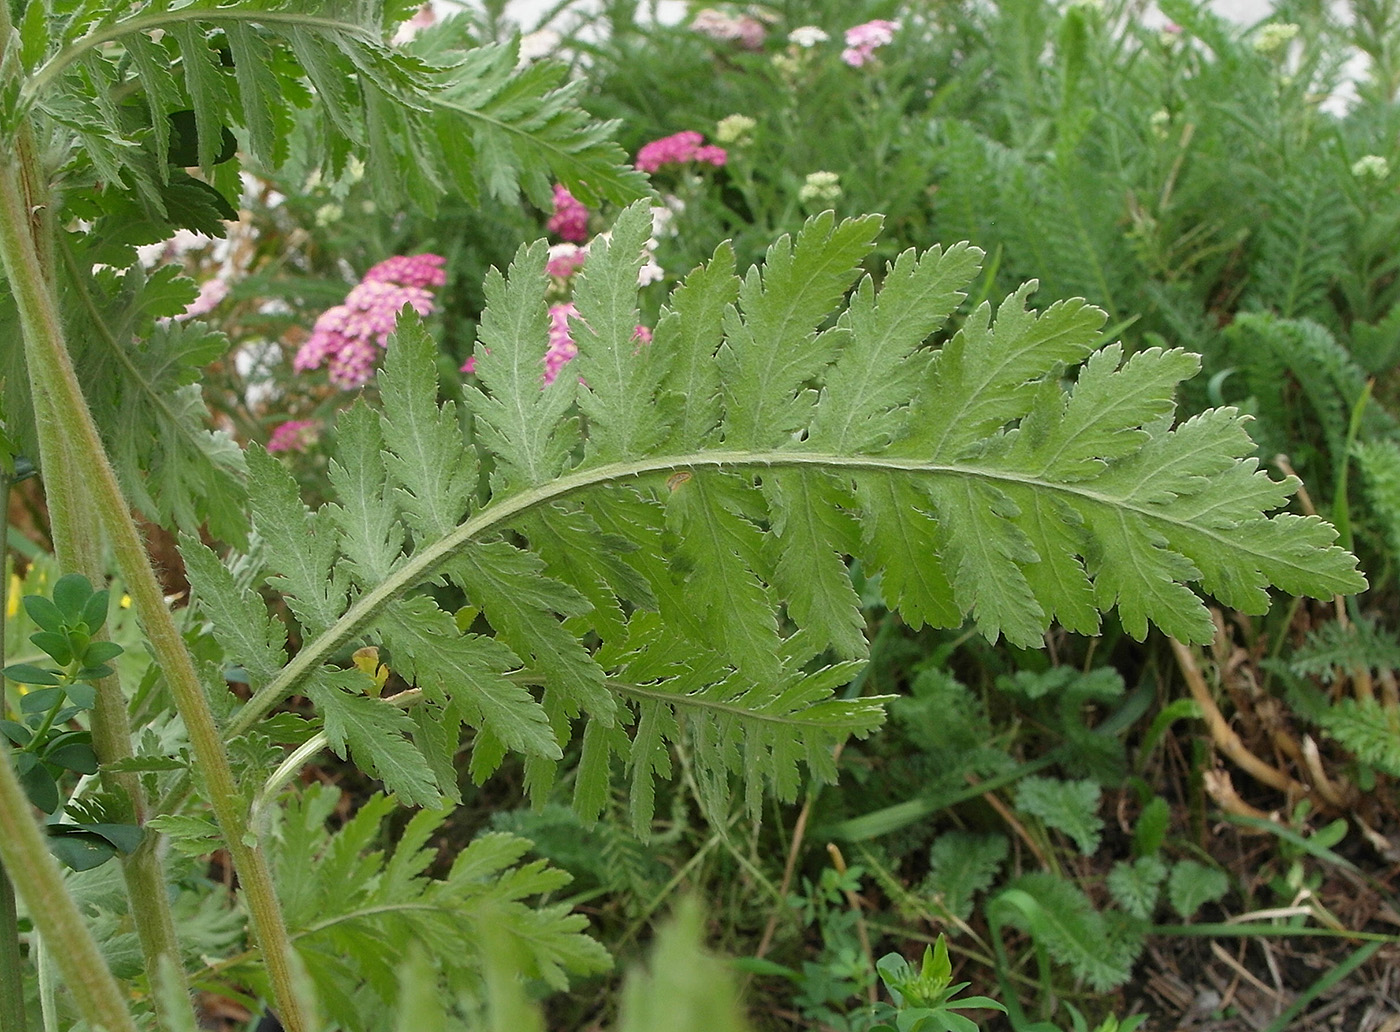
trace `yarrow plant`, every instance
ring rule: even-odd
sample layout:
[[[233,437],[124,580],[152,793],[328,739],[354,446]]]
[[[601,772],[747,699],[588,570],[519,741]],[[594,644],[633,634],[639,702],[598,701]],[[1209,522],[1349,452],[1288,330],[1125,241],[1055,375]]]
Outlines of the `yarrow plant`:
[[[839,199],[842,195],[839,173],[821,170],[807,174],[803,185],[799,190],[799,199],[805,204],[829,204]]]
[[[445,284],[444,257],[432,253],[412,256],[394,256],[373,266],[350,292],[343,303],[327,310],[317,319],[310,337],[299,350],[293,361],[293,368],[302,373],[326,365],[331,383],[344,390],[352,390],[367,383],[404,306],[409,305],[422,317],[435,311],[433,288]]]
[[[588,238],[589,209],[576,199],[564,186],[557,184],[553,188],[553,213],[547,224],[548,230],[567,242],[578,244],[585,242]]]
[[[754,118],[741,114],[732,114],[722,119],[717,123],[715,137],[721,144],[733,146],[744,146],[752,143],[752,132],[757,126],[757,122]]]
[[[575,243],[561,243],[550,247],[546,270],[549,276],[566,280],[582,267],[587,257],[587,249]]]
[[[713,145],[704,145],[704,135],[695,130],[685,130],[646,144],[639,150],[635,163],[637,168],[643,172],[652,173],[667,165],[708,164],[722,168],[727,162],[728,155],[724,148]]]
[[[790,43],[806,49],[828,41],[830,38],[829,34],[819,27],[810,25],[796,27],[789,33],[787,38]]]
[[[700,10],[690,24],[691,29],[712,39],[723,42],[732,42],[747,50],[760,50],[766,38],[766,28],[759,20],[749,15],[735,15],[713,8],[705,8]]]
[[[852,67],[862,67],[873,59],[875,50],[892,42],[895,33],[900,27],[900,22],[877,19],[848,28],[844,35],[846,46],[841,55],[843,61]]]
[[[1385,180],[1390,175],[1390,166],[1388,160],[1383,156],[1372,154],[1366,154],[1351,165],[1351,174],[1359,179],[1377,182]]]
[[[1257,53],[1267,56],[1274,56],[1284,50],[1299,33],[1299,25],[1292,23],[1273,22],[1261,26],[1252,44]]]
[[[269,453],[287,452],[300,452],[315,444],[319,437],[319,427],[315,420],[291,420],[279,424],[273,431],[265,448]]]

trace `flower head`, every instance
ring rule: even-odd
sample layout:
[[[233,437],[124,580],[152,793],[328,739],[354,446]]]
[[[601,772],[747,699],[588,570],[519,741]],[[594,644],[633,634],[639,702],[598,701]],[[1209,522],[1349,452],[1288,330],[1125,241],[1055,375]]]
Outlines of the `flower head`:
[[[830,37],[825,31],[816,26],[806,25],[794,29],[789,33],[787,38],[790,43],[805,49],[828,41]]]
[[[690,29],[717,41],[734,42],[746,50],[757,50],[762,48],[766,35],[766,29],[760,21],[748,15],[732,15],[713,8],[704,8],[698,12],[690,25]]]
[[[827,171],[817,171],[807,175],[803,185],[799,190],[799,199],[804,203],[831,203],[840,198],[842,194],[838,173]]]
[[[361,386],[372,377],[374,364],[396,324],[398,314],[405,305],[410,305],[419,315],[426,316],[435,311],[434,296],[430,288],[445,284],[444,257],[428,254],[413,256],[394,256],[372,267],[346,297],[344,302],[323,312],[314,325],[311,335],[299,350],[293,361],[294,370],[306,371],[326,365],[332,383],[346,391]]]
[[[314,445],[319,438],[318,424],[312,420],[293,420],[282,423],[275,428],[270,436],[266,449],[269,453],[288,452],[301,452]]]
[[[557,184],[553,188],[554,212],[547,224],[548,231],[555,233],[563,240],[574,243],[584,243],[588,238],[589,210],[573,196],[564,186]]]
[[[412,256],[393,256],[378,263],[365,273],[362,281],[395,284],[422,289],[443,286],[447,280],[443,267],[446,258],[433,254],[421,254]]]
[[[717,123],[715,137],[721,144],[732,145],[744,145],[752,142],[751,132],[757,127],[757,120],[742,114],[732,114],[722,119]]]
[[[1351,167],[1352,175],[1358,179],[1367,180],[1378,182],[1385,180],[1390,175],[1390,166],[1388,161],[1384,156],[1369,154],[1358,159]]]
[[[895,33],[900,27],[900,22],[877,19],[854,26],[846,30],[844,36],[847,48],[842,51],[842,60],[852,67],[860,67],[874,59],[874,50],[892,42]]]
[[[1276,54],[1287,46],[1297,35],[1300,30],[1298,24],[1274,22],[1262,26],[1252,42],[1255,51],[1266,56],[1271,56]]]
[[[700,133],[690,129],[647,143],[638,152],[636,166],[639,170],[650,173],[666,165],[695,163],[707,163],[721,168],[727,162],[727,152],[721,147],[703,144],[704,136]]]

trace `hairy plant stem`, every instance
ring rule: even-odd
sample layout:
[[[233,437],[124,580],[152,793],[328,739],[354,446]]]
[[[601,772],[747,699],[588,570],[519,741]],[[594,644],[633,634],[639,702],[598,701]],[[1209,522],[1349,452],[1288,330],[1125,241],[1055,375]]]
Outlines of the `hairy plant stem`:
[[[16,902],[13,883],[0,862],[0,1029],[26,1029],[24,995]],[[11,479],[0,470],[0,557],[5,554],[5,542],[8,537],[8,510]],[[6,565],[0,561],[0,668],[5,667],[5,625],[8,607],[8,579],[5,575]],[[4,710],[4,700],[0,697],[0,710]]]
[[[185,724],[218,821],[240,881],[284,1026],[291,1032],[310,1032],[296,989],[290,958],[291,946],[265,854],[249,832],[244,806],[225,752],[222,732],[217,726],[191,658],[173,620],[78,383],[66,346],[51,280],[45,277],[31,219],[47,207],[48,198],[32,196],[37,169],[15,163],[26,149],[14,147],[0,159],[0,255],[18,306],[40,439],[46,489],[58,488],[62,506],[74,503],[72,484],[87,483],[86,499],[108,537],[137,616]],[[67,979],[75,978],[70,944],[46,930]],[[131,899],[132,910],[149,905],[165,904],[164,882]],[[159,871],[156,854],[150,849],[134,857],[139,875]],[[37,904],[17,881],[32,910]],[[178,951],[170,950],[169,956],[178,967]],[[0,23],[0,39],[7,35],[8,26]]]
[[[0,1027],[22,1029],[26,1027],[24,995],[16,902],[13,883],[0,864]]]
[[[0,742],[4,759],[0,764],[0,856],[38,931],[52,947],[66,985],[88,1025],[112,1032],[136,1032],[136,1026],[126,1005],[126,997],[107,966],[91,934],[67,889],[56,861],[48,851],[45,836],[32,816],[33,810],[10,761],[11,750],[7,742]]]
[[[41,430],[39,463],[43,471],[55,557],[62,570],[84,574],[93,585],[101,585],[106,574],[104,533],[82,471],[88,464],[66,431],[65,406],[55,392],[41,388],[31,375],[36,424]],[[144,968],[149,982],[154,986],[164,956],[182,972],[181,956],[156,836],[147,836],[135,851],[121,860],[130,909],[142,950]],[[25,209],[31,214],[24,237],[33,245],[37,297],[51,303],[56,295],[49,200],[38,177],[39,165],[33,153],[32,135],[24,126],[17,135],[15,151]],[[126,699],[116,674],[93,681],[96,697],[91,721],[92,747],[102,767],[134,756]],[[130,802],[132,818],[143,826],[149,813],[139,777],[133,773],[114,773],[104,769],[101,775],[104,786]],[[182,975],[182,995],[167,994],[158,999],[162,1010],[174,999],[184,998],[185,1017],[196,1018]],[[61,326],[55,318],[48,322],[61,334]]]

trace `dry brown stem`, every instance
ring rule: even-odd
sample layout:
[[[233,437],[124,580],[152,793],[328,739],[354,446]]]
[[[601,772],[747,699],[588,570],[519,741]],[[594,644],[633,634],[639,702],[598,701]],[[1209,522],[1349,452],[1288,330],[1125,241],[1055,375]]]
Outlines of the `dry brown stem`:
[[[1212,741],[1226,757],[1257,780],[1294,798],[1308,794],[1307,787],[1253,754],[1243,743],[1221,713],[1205,681],[1193,650],[1173,637],[1171,643],[1174,654],[1193,698],[1200,708]]]

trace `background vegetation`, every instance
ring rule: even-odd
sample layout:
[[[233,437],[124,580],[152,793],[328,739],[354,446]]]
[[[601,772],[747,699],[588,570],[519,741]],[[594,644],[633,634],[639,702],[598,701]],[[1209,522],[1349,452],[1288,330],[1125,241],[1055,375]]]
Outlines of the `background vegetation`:
[[[809,0],[701,8],[677,26],[655,25],[639,3],[617,0],[588,15],[559,4],[561,32],[517,36],[492,3],[422,31],[409,47],[423,59],[486,43],[474,105],[545,142],[503,160],[478,126],[474,169],[433,169],[444,189],[404,180],[414,205],[385,184],[419,157],[325,160],[297,143],[334,124],[318,106],[287,111],[240,182],[203,150],[188,156],[238,208],[183,225],[211,235],[95,234],[78,264],[117,266],[140,243],[206,287],[204,320],[227,337],[190,337],[175,378],[203,393],[213,428],[279,456],[252,475],[272,495],[285,468],[310,504],[335,497],[334,416],[383,383],[352,390],[294,362],[322,315],[386,257],[430,253],[444,257],[427,320],[444,397],[460,401],[481,382],[462,366],[487,341],[485,275],[535,237],[589,246],[586,270],[626,201],[645,194],[656,209],[637,323],[655,331],[670,289],[729,240],[741,273],[814,213],[883,214],[883,231],[859,265],[880,284],[901,252],[971,240],[987,258],[939,339],[1033,278],[1043,299],[1082,297],[1108,314],[1103,337],[1132,354],[1178,346],[1202,356],[1176,416],[1230,404],[1249,414],[1261,464],[1304,481],[1292,509],[1328,517],[1370,581],[1366,593],[1315,602],[1278,594],[1267,616],[1213,607],[1214,640],[1201,647],[1118,625],[1050,630],[1040,650],[990,643],[972,627],[913,629],[883,602],[879,576],[853,566],[870,660],[836,698],[893,697],[882,733],[830,748],[838,780],[804,787],[793,803],[717,795],[702,744],[679,737],[640,838],[634,799],[617,787],[595,796],[596,823],[577,816],[576,742],[553,784],[514,754],[484,784],[461,768],[435,771],[455,810],[408,815],[376,793],[391,757],[358,767],[330,756],[285,776],[300,786],[269,852],[288,920],[317,927],[301,956],[328,1022],[356,1023],[369,986],[415,1030],[422,967],[456,994],[448,1027],[641,1028],[661,999],[693,1000],[695,1029],[964,1028],[944,1005],[950,981],[1006,1006],[966,1011],[983,1028],[1379,1028],[1397,1009],[1394,872],[1399,850],[1400,707],[1396,561],[1400,544],[1400,2],[1283,0],[1261,25],[1236,26],[1185,0],[1162,2],[1163,25],[1129,2],[914,4]],[[173,906],[203,1020],[249,1028],[274,992],[225,889],[233,870],[202,813],[165,819]],[[30,635],[52,629],[18,595],[58,596],[51,512],[21,463],[11,471],[6,662],[38,662]],[[247,544],[222,495],[243,471],[213,463],[213,479],[136,499],[169,596],[210,573],[184,570],[171,530]],[[118,665],[145,755],[180,738],[116,582],[106,618]],[[67,877],[113,969],[149,994],[115,862]],[[30,1027],[75,1021],[23,912],[18,920]],[[310,708],[297,696],[233,755],[239,769],[279,762]],[[468,940],[439,915],[489,905],[508,909],[532,947]],[[139,333],[178,333],[187,294],[142,287],[146,310],[119,312]],[[723,151],[634,173],[646,145],[684,131]],[[70,181],[68,215],[102,227],[135,224],[87,181]],[[95,826],[119,825],[82,786],[86,754],[47,779]],[[387,924],[322,921],[421,896],[426,875],[437,913]],[[223,665],[218,637],[191,614],[180,629],[198,658]],[[880,20],[889,36],[853,61],[846,30]],[[479,617],[449,586],[433,593],[465,632]],[[4,425],[25,452],[14,356]],[[552,265],[548,302],[573,300],[577,274]],[[5,685],[12,725],[38,710],[14,678]],[[588,210],[563,221],[555,181],[569,185]],[[89,842],[94,862],[128,850],[116,832]],[[113,313],[136,288],[96,274]],[[651,969],[620,994],[617,972],[639,965],[653,945]],[[237,702],[259,675],[227,665]],[[697,938],[730,964],[695,967]],[[168,774],[154,761],[124,768],[154,783]],[[712,983],[743,992],[742,1020]],[[352,663],[384,686],[377,655]],[[231,570],[242,591],[255,584],[253,565]],[[80,732],[82,705],[56,722]],[[679,907],[678,932],[653,931]]]

